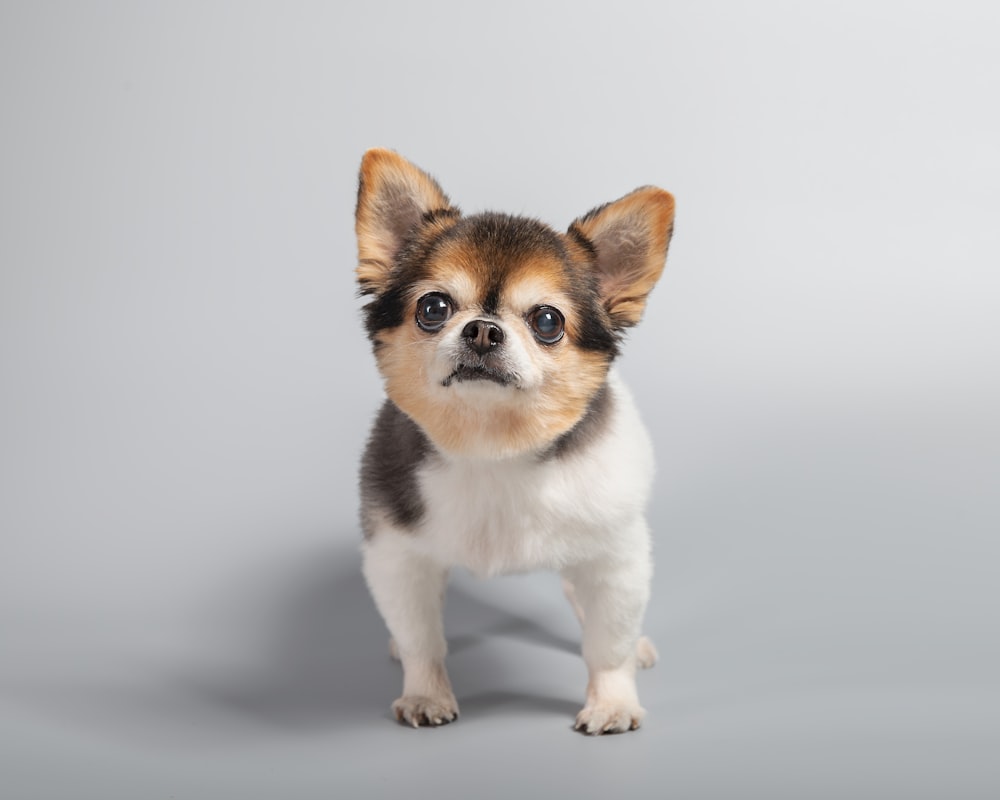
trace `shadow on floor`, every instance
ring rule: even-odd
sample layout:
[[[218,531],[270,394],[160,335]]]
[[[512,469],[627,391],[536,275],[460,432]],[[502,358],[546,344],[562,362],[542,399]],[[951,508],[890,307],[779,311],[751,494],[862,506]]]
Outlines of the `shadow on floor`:
[[[269,730],[349,732],[359,724],[384,724],[401,684],[401,667],[388,656],[388,636],[361,575],[357,547],[334,547],[304,554],[289,563],[270,567],[267,575],[244,575],[205,601],[205,627],[193,632],[180,664],[147,664],[131,681],[46,689],[48,709],[68,713],[89,728],[119,736],[193,745],[263,735]],[[503,682],[526,668],[512,656],[510,662],[490,652],[489,658],[469,654],[475,675],[460,675],[453,662],[493,637],[500,636],[560,651],[578,653],[579,644],[557,635],[532,620],[512,614],[472,594],[468,588],[452,585],[448,592],[446,618],[452,673],[465,717],[487,713],[491,707],[573,715],[578,706],[565,700],[512,692]]]

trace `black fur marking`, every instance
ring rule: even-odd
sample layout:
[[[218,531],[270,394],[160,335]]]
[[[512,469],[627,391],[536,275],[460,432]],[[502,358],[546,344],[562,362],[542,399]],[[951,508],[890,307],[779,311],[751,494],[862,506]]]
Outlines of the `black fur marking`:
[[[567,457],[583,450],[603,433],[608,423],[613,407],[613,399],[607,384],[604,384],[592,398],[586,412],[573,428],[558,438],[541,456],[542,460]]]
[[[497,315],[499,311],[500,299],[501,291],[502,287],[499,281],[493,281],[484,298],[482,304],[482,309],[485,314],[492,315]]]
[[[422,223],[425,224],[441,219],[452,218],[458,218],[462,215],[460,209],[454,206],[446,208],[440,208],[431,210],[424,213],[422,217]]]
[[[423,227],[412,232],[399,252],[387,286],[379,293],[374,293],[374,298],[363,309],[369,338],[374,341],[376,334],[381,330],[398,327],[407,319],[415,316],[416,310],[408,300],[410,287],[424,276],[427,262],[441,240],[442,235],[422,236]]]
[[[535,219],[494,212],[486,212],[468,217],[448,231],[448,236],[468,238],[471,244],[477,248],[490,264],[502,269],[508,264],[540,251],[547,252],[560,258],[565,258],[565,250],[559,237],[550,227]]]
[[[397,284],[392,286],[365,307],[367,328],[371,337],[379,330],[397,327],[404,321],[410,308],[405,287]]]
[[[579,309],[575,322],[575,342],[581,349],[606,353],[610,361],[619,354],[620,333],[614,329],[599,297],[595,278],[591,272],[579,278],[572,286],[570,292],[573,299],[575,308]]]
[[[576,222],[570,225],[567,233],[584,249],[587,251],[592,258],[596,259],[596,250],[590,239],[581,231]]]
[[[360,475],[361,512],[364,535],[368,539],[374,534],[372,512],[384,511],[393,522],[403,528],[412,528],[423,518],[424,508],[417,477],[417,469],[433,452],[432,446],[422,430],[391,401],[386,400],[379,412],[362,459]]]

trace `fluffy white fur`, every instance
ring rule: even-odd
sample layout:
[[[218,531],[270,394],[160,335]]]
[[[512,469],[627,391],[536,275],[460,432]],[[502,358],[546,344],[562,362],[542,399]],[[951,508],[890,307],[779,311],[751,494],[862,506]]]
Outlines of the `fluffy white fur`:
[[[438,724],[455,719],[459,710],[444,667],[446,647],[441,614],[448,569],[459,565],[481,576],[536,570],[559,571],[583,626],[583,655],[590,674],[585,703],[575,726],[593,734],[637,728],[644,714],[636,693],[635,668],[652,664],[657,655],[648,639],[640,639],[640,624],[648,598],[651,573],[650,535],[643,515],[653,473],[652,449],[629,392],[613,370],[610,374],[611,414],[598,439],[576,453],[540,461],[535,454],[503,459],[456,457],[441,453],[419,467],[419,484],[427,512],[415,530],[399,530],[383,516],[364,546],[364,574],[404,667],[403,695],[392,705],[398,718],[413,725]],[[452,387],[469,393],[510,392],[506,388],[481,384]]]

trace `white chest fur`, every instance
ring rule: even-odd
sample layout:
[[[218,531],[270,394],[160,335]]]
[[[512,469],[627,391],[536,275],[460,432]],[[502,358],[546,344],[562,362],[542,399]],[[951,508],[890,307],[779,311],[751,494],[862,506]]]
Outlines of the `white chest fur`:
[[[652,448],[627,389],[613,375],[608,383],[612,393],[611,416],[599,437],[577,452],[540,461],[535,456],[497,461],[470,459],[434,458],[419,470],[419,483],[426,513],[413,538],[425,552],[441,564],[460,565],[481,576],[539,569],[559,570],[596,559],[614,558],[616,552],[632,552],[646,543],[634,539],[647,533],[641,521],[653,472]]]

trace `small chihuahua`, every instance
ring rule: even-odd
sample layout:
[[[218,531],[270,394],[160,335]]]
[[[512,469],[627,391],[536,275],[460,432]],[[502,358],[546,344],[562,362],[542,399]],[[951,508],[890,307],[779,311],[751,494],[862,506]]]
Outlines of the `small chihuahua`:
[[[448,570],[459,565],[480,576],[540,569],[557,571],[583,628],[582,652],[589,674],[585,704],[574,727],[593,735],[637,729],[644,714],[637,695],[635,670],[656,663],[656,650],[640,630],[652,575],[650,534],[643,515],[653,472],[652,447],[629,393],[612,368],[624,331],[639,322],[647,297],[663,270],[674,218],[674,197],[650,185],[582,215],[562,234],[533,219],[496,213],[462,216],[433,178],[391,150],[372,149],[362,158],[356,215],[360,293],[371,298],[363,311],[387,397],[375,422],[361,465],[364,576],[391,635],[390,650],[404,666],[403,694],[391,705],[397,720],[413,726],[445,724],[459,715],[446,669],[442,609]]]

